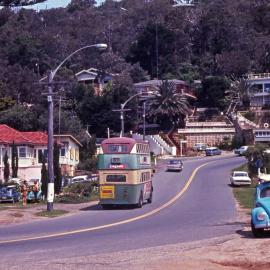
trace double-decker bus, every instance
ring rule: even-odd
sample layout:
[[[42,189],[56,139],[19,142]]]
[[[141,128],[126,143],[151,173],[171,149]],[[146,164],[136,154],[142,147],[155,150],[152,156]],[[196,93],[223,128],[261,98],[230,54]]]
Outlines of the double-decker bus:
[[[98,159],[99,180],[100,188],[100,203],[103,208],[108,208],[114,205],[136,205],[137,207],[141,207],[145,201],[151,204],[153,195],[152,176],[151,161],[149,143],[146,141],[123,137],[113,138],[105,139],[101,144],[100,153]]]

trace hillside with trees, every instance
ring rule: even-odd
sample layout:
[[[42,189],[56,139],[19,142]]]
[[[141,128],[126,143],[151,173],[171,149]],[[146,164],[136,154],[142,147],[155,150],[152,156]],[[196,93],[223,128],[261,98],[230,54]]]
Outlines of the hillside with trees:
[[[55,132],[59,132],[58,112],[61,104],[61,121],[60,132],[71,133],[84,142],[85,126],[90,125],[90,133],[105,137],[107,126],[116,134],[120,129],[119,114],[111,110],[120,108],[120,104],[133,94],[133,83],[155,78],[164,79],[181,79],[191,83],[195,80],[202,80],[202,87],[198,92],[198,104],[205,106],[212,106],[214,101],[216,107],[225,110],[226,101],[225,96],[229,86],[228,77],[238,78],[249,71],[269,72],[270,58],[270,6],[269,1],[242,0],[238,1],[222,0],[201,0],[193,7],[174,7],[175,1],[171,0],[124,0],[116,2],[109,0],[97,7],[94,0],[72,0],[68,8],[62,8],[37,11],[26,9],[11,9],[10,6],[31,4],[38,1],[0,1],[5,7],[0,10],[0,122],[22,131],[47,129],[47,104],[46,97],[41,94],[47,91],[45,84],[40,84],[39,80],[47,76],[48,70],[53,69],[70,53],[86,45],[98,43],[107,43],[109,48],[103,54],[95,50],[85,50],[71,58],[58,72],[55,79],[65,83],[54,86],[55,98]],[[76,80],[75,73],[93,67],[116,75],[113,84],[108,84],[102,96],[95,96],[91,86],[80,85]],[[136,110],[126,115],[127,130],[138,124]],[[156,115],[151,110],[151,118],[158,122],[163,120]],[[59,102],[60,95],[63,101]]]

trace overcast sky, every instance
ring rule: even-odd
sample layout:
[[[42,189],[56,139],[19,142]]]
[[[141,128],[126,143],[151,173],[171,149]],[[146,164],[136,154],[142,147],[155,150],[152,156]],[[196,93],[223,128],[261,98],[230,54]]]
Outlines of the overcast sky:
[[[38,9],[45,9],[52,8],[65,7],[72,1],[70,0],[48,0],[43,3],[42,3],[35,5],[31,6]],[[105,0],[96,0],[97,4],[99,4]]]

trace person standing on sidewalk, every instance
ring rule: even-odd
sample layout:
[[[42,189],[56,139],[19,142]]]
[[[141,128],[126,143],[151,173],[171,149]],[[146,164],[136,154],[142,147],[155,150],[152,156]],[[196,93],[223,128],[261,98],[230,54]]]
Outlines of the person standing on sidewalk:
[[[26,180],[24,180],[21,188],[22,198],[23,207],[24,206],[28,205],[27,204],[27,196],[28,188]]]
[[[38,196],[39,188],[39,184],[37,180],[35,180],[34,183],[33,191],[34,193],[35,203],[39,202],[38,201]]]

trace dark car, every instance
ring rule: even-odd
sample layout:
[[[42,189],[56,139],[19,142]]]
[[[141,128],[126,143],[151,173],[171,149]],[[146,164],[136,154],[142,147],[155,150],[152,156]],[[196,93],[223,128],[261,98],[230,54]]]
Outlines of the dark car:
[[[167,164],[167,171],[182,171],[183,167],[183,164],[181,160],[177,159],[171,159],[173,160],[169,160]]]
[[[0,188],[0,202],[10,202],[14,203],[19,201],[20,199],[20,194],[15,186],[5,186]]]

